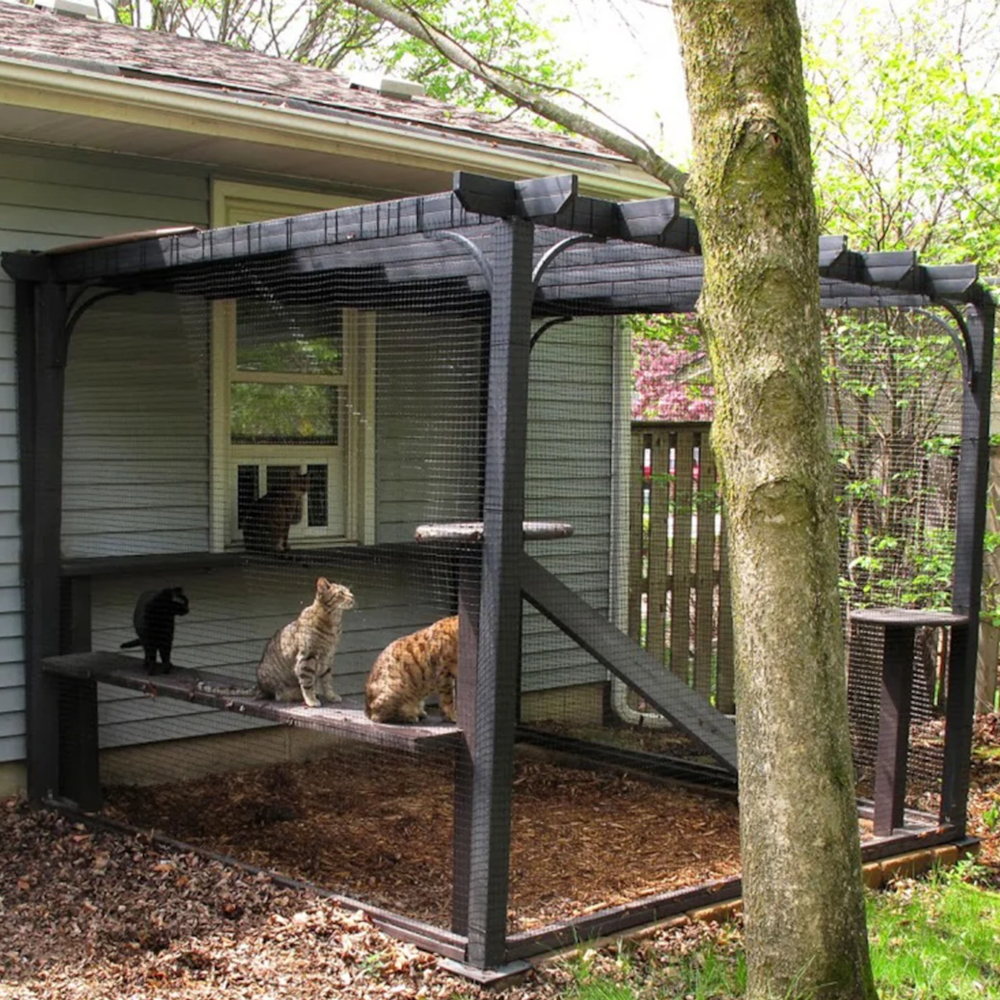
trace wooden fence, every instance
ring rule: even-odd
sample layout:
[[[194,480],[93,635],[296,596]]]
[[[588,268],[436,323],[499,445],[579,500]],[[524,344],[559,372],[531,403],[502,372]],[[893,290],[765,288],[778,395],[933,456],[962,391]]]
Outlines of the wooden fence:
[[[732,626],[729,582],[726,567],[726,540],[714,459],[709,444],[710,423],[667,423],[635,422],[632,427],[630,486],[629,634],[699,692],[711,698],[716,707],[725,712],[734,711]]]

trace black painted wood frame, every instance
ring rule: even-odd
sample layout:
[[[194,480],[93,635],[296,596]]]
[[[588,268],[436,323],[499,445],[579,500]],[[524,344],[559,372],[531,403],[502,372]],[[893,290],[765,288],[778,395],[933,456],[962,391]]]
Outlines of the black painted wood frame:
[[[20,468],[20,489],[22,540],[21,570],[24,598],[27,780],[29,797],[34,802],[62,794],[60,767],[61,758],[59,716],[61,685],[58,679],[42,674],[41,660],[60,651],[60,615],[61,599],[60,556],[62,484],[63,408],[66,343],[67,287],[48,281],[17,281],[15,290]]]
[[[966,829],[978,645],[978,623],[980,608],[989,470],[990,405],[994,346],[995,306],[990,294],[984,290],[976,300],[966,305],[964,318],[953,306],[950,310],[965,335],[967,361],[963,392],[962,427],[957,488],[956,545],[953,585],[953,611],[969,616],[970,628],[959,630],[950,656],[947,683],[946,728],[940,819],[964,835]]]

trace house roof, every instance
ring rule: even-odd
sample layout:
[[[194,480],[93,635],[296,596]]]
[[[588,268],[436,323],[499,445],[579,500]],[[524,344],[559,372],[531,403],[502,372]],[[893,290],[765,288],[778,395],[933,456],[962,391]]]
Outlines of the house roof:
[[[506,117],[501,120],[426,97],[396,98],[352,85],[347,78],[337,73],[209,41],[54,14],[50,11],[0,2],[0,58],[154,84],[163,89],[185,93],[211,94],[242,102],[370,122],[413,133],[435,133],[475,143],[578,154],[621,162],[622,158],[585,138],[545,131]]]

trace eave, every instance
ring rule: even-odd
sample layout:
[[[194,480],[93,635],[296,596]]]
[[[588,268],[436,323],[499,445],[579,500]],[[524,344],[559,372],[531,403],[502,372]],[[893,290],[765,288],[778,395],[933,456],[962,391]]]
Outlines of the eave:
[[[420,124],[387,123],[335,108],[311,109],[301,104],[277,106],[253,95],[200,91],[58,65],[42,65],[0,57],[0,136],[102,151],[143,155],[237,170],[295,177],[388,195],[434,192],[446,186],[455,168],[510,179],[573,171],[588,194],[618,200],[662,196],[664,187],[627,161],[552,147],[531,147],[488,135],[475,137],[459,129],[450,135]]]

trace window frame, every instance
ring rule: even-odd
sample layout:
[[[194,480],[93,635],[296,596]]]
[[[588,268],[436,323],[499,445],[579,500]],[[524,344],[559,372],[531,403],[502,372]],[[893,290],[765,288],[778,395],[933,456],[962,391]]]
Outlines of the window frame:
[[[231,299],[212,302],[210,322],[211,358],[210,551],[238,550],[241,544],[237,524],[237,466],[242,465],[297,465],[301,471],[311,464],[327,464],[328,512],[341,500],[331,494],[338,479],[343,485],[343,533],[332,534],[329,527],[309,528],[304,506],[302,519],[289,533],[295,547],[374,543],[374,452],[375,448],[374,403],[375,313],[347,308],[342,312],[344,365],[341,374],[329,375],[238,370],[236,363],[236,301]],[[234,382],[265,384],[318,384],[338,387],[338,444],[233,444],[231,437],[231,387]],[[359,203],[356,198],[214,180],[211,195],[211,221],[214,228],[284,217]]]

